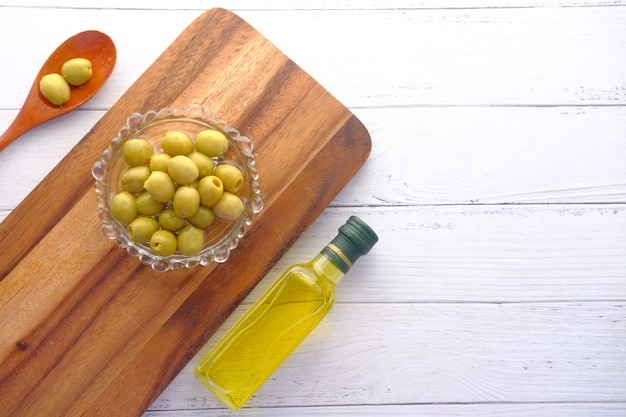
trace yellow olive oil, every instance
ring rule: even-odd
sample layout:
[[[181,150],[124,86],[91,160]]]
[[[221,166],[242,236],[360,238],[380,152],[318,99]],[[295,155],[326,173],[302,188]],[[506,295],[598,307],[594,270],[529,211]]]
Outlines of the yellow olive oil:
[[[340,228],[337,237],[309,262],[292,266],[287,269],[202,360],[195,369],[194,375],[226,405],[233,411],[239,410],[317,325],[334,305],[334,288],[358,257],[368,252],[378,239],[375,233],[360,219],[352,215],[347,223]]]

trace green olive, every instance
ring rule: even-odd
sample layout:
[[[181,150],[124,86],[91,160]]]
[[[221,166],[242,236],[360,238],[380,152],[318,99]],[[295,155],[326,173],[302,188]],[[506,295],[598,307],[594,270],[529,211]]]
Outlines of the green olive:
[[[168,165],[171,158],[168,154],[164,153],[156,153],[150,158],[149,165],[149,169],[152,171],[157,171],[168,172]]]
[[[158,229],[158,223],[154,218],[150,217],[136,217],[127,227],[127,232],[130,239],[137,243],[145,243],[149,242],[151,237]]]
[[[225,190],[232,193],[236,193],[243,187],[244,183],[243,175],[241,171],[233,165],[227,163],[223,163],[218,165],[215,169],[215,175],[222,181],[224,189]]]
[[[43,76],[40,81],[39,86],[41,94],[54,105],[61,105],[67,103],[70,98],[70,87],[66,80],[59,74],[52,73]]]
[[[223,193],[223,183],[218,177],[214,176],[208,176],[201,179],[198,184],[198,191],[200,196],[200,200],[201,204],[205,206],[210,207],[218,201],[221,197]]]
[[[145,182],[148,178],[150,174],[150,169],[145,166],[135,166],[137,167],[132,167],[123,173],[121,180],[123,189],[132,193],[138,193],[144,190],[143,186]]]
[[[180,230],[185,224],[185,219],[179,216],[177,216],[172,208],[167,208],[158,214],[158,222],[160,227],[164,229],[169,231],[176,232]]]
[[[198,133],[196,137],[196,148],[201,152],[211,157],[215,157],[222,156],[228,148],[228,140],[224,134],[219,131],[211,129],[207,129]]]
[[[165,207],[166,203],[155,200],[149,192],[145,191],[137,196],[136,199],[137,212],[142,215],[153,216],[159,214]]]
[[[199,170],[199,179],[213,174],[214,168],[214,162],[212,158],[205,154],[201,152],[196,151],[189,154],[188,156],[197,166]]]
[[[178,234],[177,239],[177,246],[180,253],[185,256],[192,256],[198,254],[204,245],[205,239],[205,231],[190,224],[182,228]]]
[[[187,155],[193,151],[193,143],[189,137],[185,133],[177,131],[167,131],[163,138],[162,137],[161,146],[164,152],[171,156],[182,155]]]
[[[147,140],[138,138],[134,138],[126,141],[123,146],[123,153],[124,159],[129,166],[132,167],[144,165],[148,162],[153,154],[153,149]]]
[[[172,205],[175,214],[180,217],[187,218],[193,216],[198,211],[200,204],[200,196],[197,190],[190,186],[181,186],[176,191],[173,198]]]
[[[91,62],[85,58],[74,58],[65,62],[62,67],[62,75],[68,83],[74,86],[79,86],[87,82],[91,77],[93,73]]]
[[[202,229],[206,228],[212,224],[215,218],[215,216],[212,210],[206,206],[200,205],[197,212],[192,216],[186,219],[191,224]]]
[[[129,224],[137,215],[136,199],[134,195],[126,191],[123,191],[114,196],[111,202],[110,209],[112,216],[122,224]]]
[[[150,247],[153,252],[157,255],[166,257],[172,255],[176,251],[177,247],[177,239],[175,235],[170,231],[161,229],[154,232],[150,239]]]
[[[169,256],[177,252],[184,256],[193,256],[203,249],[208,229],[217,218],[224,221],[233,221],[239,219],[245,210],[244,200],[236,194],[245,186],[244,173],[234,161],[229,161],[224,154],[229,148],[228,137],[218,130],[206,129],[196,136],[196,151],[191,138],[181,131],[168,131],[161,139],[162,153],[154,153],[152,146],[145,138],[130,139],[123,143],[122,155],[129,167],[121,174],[119,182],[124,190],[111,200],[111,216],[126,225],[129,238],[140,243],[149,242],[152,253],[162,256]],[[218,159],[222,162],[215,166]]]
[[[168,165],[168,172],[174,182],[183,185],[188,185],[198,178],[199,174],[198,166],[188,157],[183,155],[177,155],[172,157]]]
[[[231,221],[238,219],[244,211],[244,204],[240,197],[234,194],[228,192],[224,192],[222,196],[212,207],[215,216],[224,220]]]
[[[150,193],[155,200],[165,203],[169,202],[173,197],[176,190],[173,182],[171,178],[167,173],[160,171],[153,171],[144,184],[144,188]]]

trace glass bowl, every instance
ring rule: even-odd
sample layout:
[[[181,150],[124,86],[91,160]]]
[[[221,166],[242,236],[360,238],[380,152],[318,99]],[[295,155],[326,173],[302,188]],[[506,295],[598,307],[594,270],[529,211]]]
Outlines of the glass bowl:
[[[164,108],[158,111],[149,111],[144,114],[136,113],[131,115],[92,168],[98,205],[98,214],[102,224],[102,231],[105,237],[115,241],[116,245],[126,249],[129,254],[138,257],[139,261],[157,271],[177,270],[201,265],[205,266],[215,262],[221,263],[226,261],[263,207],[263,201],[261,197],[253,145],[249,138],[244,136],[198,104],[193,104],[186,107]],[[172,130],[185,132],[193,141],[197,133],[206,129],[213,129],[222,132],[228,138],[229,146],[224,156],[213,158],[216,164],[229,163],[238,167],[243,174],[244,185],[238,194],[244,203],[244,210],[240,217],[231,221],[222,220],[216,217],[213,223],[205,229],[205,240],[203,248],[195,256],[185,256],[177,252],[169,256],[159,256],[150,249],[149,243],[143,244],[136,243],[129,238],[125,225],[115,219],[110,210],[112,198],[123,190],[121,180],[122,173],[128,168],[122,153],[124,143],[131,138],[144,138],[152,145],[154,153],[161,153],[161,139],[166,132]]]

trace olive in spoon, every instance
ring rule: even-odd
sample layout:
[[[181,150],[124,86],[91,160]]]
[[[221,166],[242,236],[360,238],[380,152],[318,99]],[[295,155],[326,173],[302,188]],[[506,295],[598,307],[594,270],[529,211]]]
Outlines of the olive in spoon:
[[[21,135],[34,127],[71,111],[82,105],[96,93],[109,77],[113,70],[116,62],[116,49],[114,44],[107,34],[96,31],[86,31],[77,34],[66,40],[53,52],[42,66],[18,115],[9,127],[0,137],[0,152]],[[40,91],[39,84],[42,77],[47,74],[54,73],[60,73],[63,63],[73,58],[85,58],[91,61],[93,74],[90,79],[84,84],[78,87],[72,87],[69,101],[62,105],[54,105],[44,97]]]

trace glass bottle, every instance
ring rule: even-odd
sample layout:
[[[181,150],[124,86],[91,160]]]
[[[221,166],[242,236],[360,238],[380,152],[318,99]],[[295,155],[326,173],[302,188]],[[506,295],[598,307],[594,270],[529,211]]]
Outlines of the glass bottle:
[[[376,233],[358,217],[352,216],[340,227],[338,235],[309,262],[289,267],[198,364],[194,371],[195,376],[226,405],[233,411],[240,409],[247,401],[317,325],[334,305],[334,288],[358,258],[368,252],[378,240]]]

